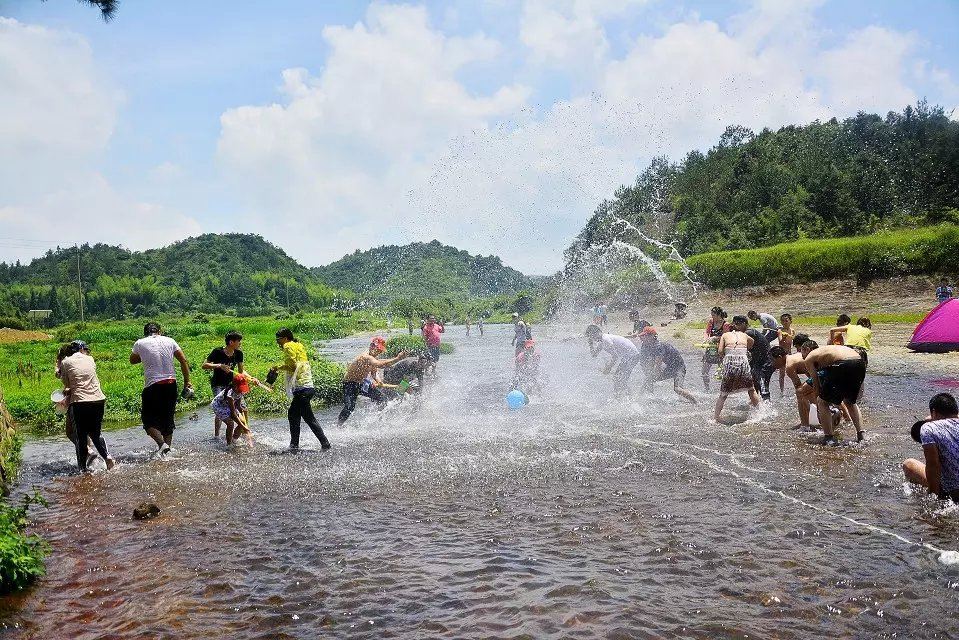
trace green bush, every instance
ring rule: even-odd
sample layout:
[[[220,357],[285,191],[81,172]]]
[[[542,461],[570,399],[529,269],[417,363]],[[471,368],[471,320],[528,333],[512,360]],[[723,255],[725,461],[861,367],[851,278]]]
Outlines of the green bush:
[[[418,351],[425,352],[426,348],[425,341],[421,336],[409,335],[398,335],[390,338],[386,344],[388,357],[394,357],[401,351],[408,351],[406,352]],[[453,353],[453,346],[443,341],[440,346],[440,354],[449,354]]]
[[[7,328],[19,330],[25,330],[26,326],[23,321],[18,318],[14,317],[0,317],[0,328]]]
[[[903,230],[856,237],[800,241],[756,249],[706,253],[690,257],[687,262],[701,281],[711,287],[734,287],[789,282],[807,282],[846,277],[867,281],[876,278],[907,274],[928,274],[955,269],[955,257],[959,248],[959,226],[947,224],[938,226]]]
[[[24,496],[19,506],[13,506],[4,502],[0,504],[0,593],[8,593],[25,587],[45,573],[44,560],[50,546],[37,535],[25,535],[24,531],[29,523],[27,512],[31,503],[46,506],[45,500],[38,494]]]

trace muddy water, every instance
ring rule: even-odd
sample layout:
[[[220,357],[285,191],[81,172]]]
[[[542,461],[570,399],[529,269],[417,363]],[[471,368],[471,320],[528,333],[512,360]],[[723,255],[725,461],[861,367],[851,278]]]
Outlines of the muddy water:
[[[594,638],[617,637],[947,637],[959,635],[959,568],[940,552],[959,549],[959,512],[904,490],[898,463],[917,451],[903,431],[928,396],[925,377],[903,358],[873,358],[866,413],[871,435],[867,445],[822,449],[787,427],[795,420],[790,398],[775,397],[770,410],[754,416],[732,401],[733,427],[707,421],[712,395],[701,392],[696,354],[689,352],[690,383],[705,405],[676,404],[668,388],[620,407],[610,401],[608,383],[580,341],[557,329],[541,340],[549,382],[546,392],[523,411],[508,413],[504,401],[512,353],[506,329],[492,327],[482,339],[449,329],[458,352],[444,358],[433,392],[421,401],[372,412],[365,401],[346,427],[328,429],[335,449],[287,456],[288,429],[281,419],[259,420],[256,451],[226,451],[211,439],[210,418],[185,422],[176,433],[176,462],[146,462],[147,440],[138,428],[107,434],[124,463],[114,472],[84,477],[70,475],[70,446],[60,439],[31,442],[26,450],[26,484],[37,484],[52,504],[39,514],[37,530],[54,544],[47,578],[23,596],[2,601],[6,636],[30,638],[308,638],[321,637]],[[133,522],[130,511],[142,500],[154,500],[164,512],[152,522]],[[363,342],[349,339],[328,346],[338,354],[359,351]],[[335,414],[327,410],[320,418],[331,426]],[[307,430],[302,442],[317,445]]]

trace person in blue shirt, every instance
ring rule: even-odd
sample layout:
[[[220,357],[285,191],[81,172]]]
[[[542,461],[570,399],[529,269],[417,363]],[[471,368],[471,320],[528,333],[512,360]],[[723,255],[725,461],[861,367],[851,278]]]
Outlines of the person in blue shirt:
[[[939,304],[944,302],[953,298],[953,291],[952,287],[948,286],[944,279],[936,290],[936,297]]]

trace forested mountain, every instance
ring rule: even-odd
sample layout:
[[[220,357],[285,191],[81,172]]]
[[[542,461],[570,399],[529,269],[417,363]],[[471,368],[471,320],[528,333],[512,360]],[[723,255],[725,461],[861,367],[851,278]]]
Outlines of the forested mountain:
[[[103,244],[81,246],[79,252],[86,311],[90,316],[119,318],[135,315],[149,315],[161,312],[232,312],[240,314],[267,313],[280,308],[323,307],[349,303],[353,293],[333,290],[279,248],[256,235],[236,234],[207,234],[158,249],[138,252]],[[52,309],[55,322],[78,318],[77,248],[52,250],[27,265],[0,263],[0,315],[21,315],[29,309]]]
[[[498,257],[473,255],[435,241],[428,243],[415,243],[403,246],[383,246],[365,251],[357,251],[329,265],[316,268],[312,271],[323,281],[335,287],[354,290],[360,298],[378,302],[399,298],[432,298],[444,296],[484,297],[517,292],[530,286],[530,280],[517,270],[504,266]]]
[[[745,127],[729,127],[716,145],[704,153],[692,150],[680,163],[656,158],[631,186],[620,187],[613,199],[602,202],[566,254],[567,262],[575,262],[585,248],[606,245],[622,233],[625,225],[613,223],[619,217],[657,239],[674,241],[684,254],[764,246],[798,239],[860,235],[882,230],[948,221],[959,222],[959,124],[941,109],[921,103],[883,117],[863,113],[843,121],[833,120],[754,133]]]

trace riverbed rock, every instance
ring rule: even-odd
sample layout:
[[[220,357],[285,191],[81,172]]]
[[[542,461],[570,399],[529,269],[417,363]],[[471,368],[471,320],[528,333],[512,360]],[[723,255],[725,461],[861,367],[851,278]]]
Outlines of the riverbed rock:
[[[133,518],[137,520],[145,520],[153,518],[160,514],[160,509],[155,503],[143,502],[133,510]]]

